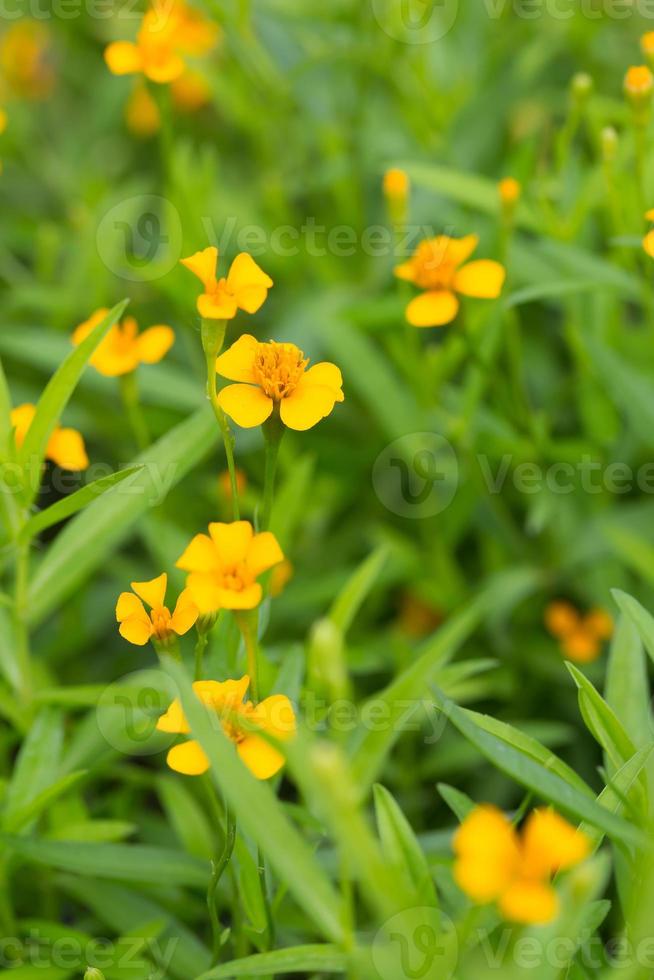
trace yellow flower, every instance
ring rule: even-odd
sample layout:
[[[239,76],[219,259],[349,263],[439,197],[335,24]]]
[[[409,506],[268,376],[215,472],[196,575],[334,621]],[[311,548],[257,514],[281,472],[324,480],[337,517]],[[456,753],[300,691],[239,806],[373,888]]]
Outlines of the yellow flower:
[[[110,378],[133,372],[141,363],[151,364],[159,362],[174,344],[174,332],[169,326],[163,325],[152,326],[139,334],[137,322],[133,317],[128,317],[120,324],[113,325],[98,347],[90,360],[90,364],[100,373]],[[77,327],[72,336],[72,341],[75,346],[79,345],[106,316],[109,311],[103,308],[97,311],[86,321]]]
[[[63,469],[74,471],[80,471],[88,468],[89,462],[82,436],[75,429],[57,427],[51,435],[46,448],[46,458],[50,460]],[[36,412],[36,408],[33,404],[25,403],[13,409],[10,415],[10,421],[15,433],[15,439],[18,449],[22,446]]]
[[[171,84],[171,94],[174,105],[182,111],[194,112],[211,102],[211,87],[205,78],[199,72],[188,70]]]
[[[217,358],[216,369],[221,376],[239,383],[227,386],[220,391],[218,398],[221,408],[241,427],[252,428],[265,422],[277,406],[283,423],[289,428],[300,431],[309,429],[331,413],[336,402],[344,401],[341,371],[330,362],[322,362],[307,370],[308,360],[296,345],[288,343],[259,343],[252,335],[244,334],[226,351]]]
[[[454,838],[455,863],[454,876],[461,889],[476,903],[497,902],[505,919],[524,924],[545,924],[555,920],[559,910],[558,898],[550,880],[554,874],[577,865],[587,857],[590,849],[587,838],[549,808],[535,809],[526,822],[521,834],[517,832],[503,813],[493,806],[485,805],[476,808],[462,823]]]
[[[50,33],[46,26],[34,20],[26,19],[12,25],[0,36],[0,75],[10,91],[19,97],[34,100],[40,100],[48,97],[54,85],[55,77],[50,58]]]
[[[125,107],[125,116],[128,129],[136,136],[144,138],[150,137],[159,131],[161,123],[160,111],[156,102],[145,84],[139,81],[134,88]]]
[[[212,613],[220,609],[237,610],[253,609],[260,603],[263,593],[262,588],[257,580],[263,573],[284,560],[284,556],[274,535],[270,532],[254,534],[252,525],[246,521],[239,521],[228,524],[216,522],[209,525],[209,535],[199,534],[195,536],[177,563],[177,567],[188,572],[187,587],[192,598],[202,614]]]
[[[0,135],[4,133],[7,127],[8,123],[8,117],[6,111],[0,108]]]
[[[605,610],[595,608],[583,617],[569,602],[557,601],[549,605],[545,614],[545,622],[549,632],[559,640],[563,654],[569,659],[579,663],[589,663],[597,659],[601,652],[602,641],[610,638],[613,632],[613,620]]]
[[[199,615],[199,610],[192,600],[187,589],[181,592],[172,615],[164,604],[167,587],[167,576],[164,572],[159,577],[147,582],[131,582],[132,592],[124,592],[119,596],[116,607],[116,620],[120,624],[119,632],[129,642],[135,645],[143,646],[151,639],[164,646],[177,636],[182,636],[192,628]],[[144,601],[151,609],[150,614],[145,610]]]
[[[198,298],[197,309],[201,316],[207,319],[225,320],[234,318],[239,309],[251,314],[256,313],[265,302],[269,290],[273,285],[273,281],[257,264],[248,253],[241,253],[235,258],[226,278],[217,279],[218,248],[211,246],[187,258],[181,260],[183,265],[199,278],[206,291]]]
[[[641,108],[650,101],[654,88],[654,77],[649,67],[644,66],[633,66],[629,68],[626,74],[624,82],[624,91],[634,107]]]
[[[383,190],[385,195],[390,198],[398,198],[403,199],[407,197],[410,189],[410,180],[406,172],[399,168],[391,168],[384,174],[383,183]]]
[[[495,298],[500,295],[506,276],[504,268],[497,262],[490,260],[480,260],[464,264],[478,246],[478,238],[475,234],[457,240],[444,235],[423,241],[418,247],[410,260],[396,267],[395,273],[398,278],[411,282],[425,291],[409,303],[406,312],[407,322],[416,327],[429,327],[446,325],[456,318],[460,305],[456,294],[480,298]]]
[[[645,251],[650,257],[654,258],[654,230],[650,230],[643,240],[643,247]],[[654,222],[654,209],[649,209],[645,215],[645,219],[650,222]]]
[[[499,182],[498,187],[501,202],[506,207],[513,207],[519,200],[522,193],[522,188],[520,183],[513,177],[506,177]]]
[[[654,56],[654,31],[651,31],[644,34],[641,38],[641,48],[644,54],[650,57]]]
[[[243,701],[249,685],[248,675],[238,680],[218,681],[198,681],[193,684],[193,689],[200,702],[218,714],[223,731],[234,743],[239,756],[257,779],[269,779],[283,767],[284,757],[281,752],[253,730],[258,729],[281,741],[292,738],[296,730],[295,714],[291,703],[285,695],[274,695],[256,705]],[[189,740],[171,748],[167,756],[167,762],[171,769],[186,775],[201,775],[209,769],[210,763],[205,753],[197,741]],[[159,731],[175,734],[190,734],[190,729],[179,700],[175,699],[156,725]]]

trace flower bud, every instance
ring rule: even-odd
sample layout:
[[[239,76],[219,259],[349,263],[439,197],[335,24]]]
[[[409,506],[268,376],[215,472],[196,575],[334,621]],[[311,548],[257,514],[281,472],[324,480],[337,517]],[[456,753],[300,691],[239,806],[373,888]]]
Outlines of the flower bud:
[[[613,127],[608,126],[603,129],[601,135],[601,143],[603,159],[607,163],[612,163],[615,159],[617,155],[618,145],[618,135],[616,131]]]
[[[410,189],[410,180],[406,172],[398,168],[391,168],[384,174],[383,183],[383,190],[386,200],[390,218],[393,223],[400,224],[406,220],[407,206]]]
[[[105,980],[104,974],[96,968],[88,967],[84,975],[84,980]]]
[[[648,66],[633,66],[628,69],[624,83],[624,90],[634,112],[634,119],[637,124],[644,125],[649,117],[654,89],[654,76]]]
[[[592,93],[594,86],[593,78],[588,74],[583,72],[579,72],[573,77],[571,85],[571,91],[574,102],[580,107],[584,105]]]

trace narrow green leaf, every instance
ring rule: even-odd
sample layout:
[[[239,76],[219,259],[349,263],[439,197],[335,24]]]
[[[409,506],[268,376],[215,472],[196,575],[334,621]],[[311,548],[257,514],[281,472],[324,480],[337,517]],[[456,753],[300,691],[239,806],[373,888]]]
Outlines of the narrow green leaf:
[[[209,860],[213,857],[215,849],[211,829],[205,811],[184,781],[172,775],[164,775],[157,778],[156,788],[167,818],[184,849],[191,855]]]
[[[60,714],[53,709],[44,708],[39,713],[21,747],[11,780],[6,794],[0,826],[6,829],[38,796],[44,790],[56,781],[63,740],[63,727]]]
[[[597,798],[597,802],[612,813],[618,815],[623,814],[625,810],[625,800],[629,799],[632,790],[639,782],[641,774],[652,758],[654,751],[654,745],[649,745],[642,748],[612,776],[609,783]],[[583,822],[581,828],[591,840],[596,850],[600,846],[605,836],[605,832],[594,824]]]
[[[624,614],[619,617],[611,645],[607,669],[605,695],[606,700],[622,723],[636,745],[641,747],[650,741],[654,733],[649,697],[649,686],[643,644],[635,624],[628,615]]]
[[[438,783],[437,786],[439,792],[450,809],[459,821],[463,822],[470,813],[475,809],[476,805],[474,801],[464,793],[449,785],[444,783]]]
[[[42,791],[30,802],[21,808],[13,811],[3,819],[3,827],[10,833],[16,833],[20,831],[38,817],[49,806],[61,796],[80,782],[86,774],[85,769],[65,776]]]
[[[613,593],[616,601],[621,610],[628,616],[635,626],[651,659],[654,661],[654,617],[634,598],[626,593],[617,590]]]
[[[589,730],[600,746],[604,749],[613,768],[619,768],[635,754],[636,748],[618,718],[585,675],[572,663],[566,661],[566,666],[576,684],[579,694],[579,705],[582,716]]]
[[[197,980],[227,980],[261,976],[268,977],[275,974],[312,973],[345,973],[348,967],[347,956],[334,945],[321,945],[315,944],[276,950],[247,957],[218,966],[202,974]]]
[[[375,585],[388,555],[388,548],[383,544],[365,559],[350,578],[336,599],[329,613],[329,618],[340,629],[343,634],[347,633],[359,609]]]
[[[430,869],[416,836],[399,805],[387,789],[380,784],[376,784],[373,789],[377,825],[384,857],[393,865],[406,875],[408,882],[415,890],[420,902],[426,906],[438,907],[438,900]]]

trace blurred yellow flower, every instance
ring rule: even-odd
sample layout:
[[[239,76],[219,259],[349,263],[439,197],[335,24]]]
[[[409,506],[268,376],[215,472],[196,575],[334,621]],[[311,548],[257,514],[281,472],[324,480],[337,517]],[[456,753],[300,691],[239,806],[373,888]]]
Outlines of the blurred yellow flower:
[[[284,590],[286,586],[292,578],[294,573],[294,569],[292,564],[287,558],[273,569],[270,577],[269,588],[269,593],[272,598],[278,597]]]
[[[143,138],[147,138],[157,133],[161,125],[161,115],[156,101],[144,83],[139,81],[135,86],[128,100],[125,110],[125,117],[128,129],[136,136]]]
[[[181,592],[172,615],[164,604],[167,587],[167,575],[164,573],[151,581],[131,583],[132,592],[124,592],[119,596],[116,607],[116,620],[120,624],[119,632],[131,644],[143,646],[151,639],[162,645],[166,645],[177,636],[182,636],[192,628],[198,618],[199,610],[192,600],[187,589]],[[145,610],[144,601],[151,609],[150,614]]]
[[[643,65],[641,66],[633,66],[628,69],[624,81],[624,91],[633,104],[640,105],[645,101],[649,101],[654,91],[654,77],[649,67]]]
[[[194,112],[211,102],[211,88],[207,80],[199,72],[188,70],[171,84],[171,92],[173,104],[182,111]]]
[[[7,127],[8,123],[8,117],[6,111],[0,108],[0,135],[4,133]]]
[[[218,400],[222,410],[241,427],[252,428],[265,422],[277,407],[282,421],[289,428],[300,431],[309,429],[331,413],[336,402],[344,401],[341,371],[332,363],[322,362],[307,370],[309,361],[295,344],[287,343],[260,343],[252,335],[244,334],[226,351],[217,358],[216,369],[221,376],[239,383],[227,386],[219,392]]]
[[[274,285],[272,280],[247,253],[240,253],[231,264],[227,277],[217,280],[218,248],[211,246],[180,261],[204,284],[205,292],[197,299],[197,309],[202,317],[208,319],[227,320],[235,317],[239,309],[251,314],[256,313],[265,302],[269,289]]]
[[[391,168],[385,172],[383,180],[383,190],[385,195],[390,198],[398,198],[403,199],[407,197],[410,189],[410,180],[407,173],[403,170],[399,168]]]
[[[514,206],[520,199],[522,192],[521,184],[514,177],[506,177],[499,182],[498,187],[501,203],[505,206]]]
[[[569,659],[578,663],[590,663],[600,656],[602,642],[610,638],[613,632],[613,619],[604,609],[594,609],[582,616],[570,603],[563,601],[556,601],[549,604],[545,613],[545,624],[550,633],[559,640],[562,653]]]
[[[645,251],[650,257],[654,258],[654,230],[650,230],[643,239],[643,247]],[[654,209],[649,209],[645,215],[645,219],[650,222],[654,222]]]
[[[270,532],[254,533],[252,525],[246,521],[239,521],[228,524],[217,522],[209,524],[209,535],[199,534],[194,537],[177,563],[177,567],[190,573],[187,578],[187,590],[203,615],[222,609],[235,610],[249,610],[259,605],[263,595],[262,587],[257,580],[263,573],[284,560],[284,556],[274,535]]]
[[[445,235],[422,241],[410,260],[396,267],[395,274],[398,278],[408,281],[425,291],[409,303],[406,312],[407,322],[416,327],[433,327],[448,324],[456,317],[460,305],[456,294],[472,297],[492,299],[500,295],[506,276],[503,266],[493,260],[478,260],[464,264],[478,246],[478,238],[475,234],[457,240]]]
[[[534,810],[519,834],[500,810],[489,804],[475,809],[463,822],[455,835],[453,844],[455,855],[454,876],[460,888],[477,904],[497,902],[502,915],[508,920],[524,924],[545,924],[555,920],[559,910],[558,897],[550,882],[553,875],[581,863],[589,854],[590,848],[588,839],[551,809],[543,808]]]
[[[85,469],[90,465],[83,438],[76,430],[69,428],[56,427],[49,439],[46,450],[46,458],[50,460],[63,469],[74,471],[80,471]],[[15,439],[17,447],[21,447],[34,418],[37,409],[33,404],[25,403],[13,409],[10,415],[10,421],[15,433]]]
[[[197,698],[219,716],[223,731],[234,744],[241,759],[256,778],[263,780],[273,777],[284,765],[284,757],[280,751],[258,734],[257,730],[264,732],[280,741],[290,740],[296,732],[296,721],[293,707],[286,695],[274,695],[255,705],[243,701],[250,683],[247,675],[238,680],[218,681],[197,681],[192,686]],[[166,758],[170,768],[185,775],[201,775],[210,769],[209,760],[198,742],[191,739],[171,748]],[[179,700],[175,699],[156,725],[158,730],[173,734],[190,734],[190,728]]]
[[[228,500],[232,500],[232,493],[231,478],[229,470],[225,470],[218,476],[219,489],[222,496]],[[247,477],[244,471],[236,468],[236,482],[238,494],[244,493],[247,487]]]
[[[6,29],[0,36],[0,78],[11,94],[21,98],[36,100],[47,98],[54,87],[55,75],[51,60],[51,33],[45,25],[34,20],[25,19],[17,22]]]
[[[654,56],[654,30],[646,33],[641,37],[641,48],[644,54],[650,57]]]
[[[139,333],[137,321],[132,317],[126,317],[123,322],[112,327],[98,347],[90,360],[90,364],[101,374],[112,378],[132,372],[142,363],[151,364],[159,362],[171,348],[175,339],[173,330],[168,325],[159,325],[153,326]],[[72,341],[75,346],[79,345],[105,317],[110,310],[103,308],[98,310],[86,321],[78,326],[73,333]]]

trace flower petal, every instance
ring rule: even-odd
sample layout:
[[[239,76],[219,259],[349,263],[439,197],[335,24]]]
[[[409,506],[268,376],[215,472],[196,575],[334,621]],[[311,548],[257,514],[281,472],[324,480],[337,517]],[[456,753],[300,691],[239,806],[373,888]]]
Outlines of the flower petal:
[[[193,682],[193,689],[198,698],[205,706],[220,710],[227,706],[240,705],[244,699],[251,681],[248,674],[239,679],[231,679],[222,682],[211,680]]]
[[[394,267],[394,273],[397,278],[410,282],[415,282],[416,278],[416,267],[413,261],[409,260]]]
[[[276,537],[270,532],[263,532],[254,536],[247,553],[246,563],[255,578],[272,567],[284,561],[284,556]]]
[[[195,572],[210,572],[219,568],[218,556],[212,539],[207,534],[198,534],[192,540],[182,555],[176,563],[176,567],[186,571]]]
[[[129,642],[135,645],[142,646],[148,642],[153,632],[153,626],[148,618],[143,619],[139,616],[132,616],[125,619],[120,623],[119,630],[120,634]]]
[[[218,289],[217,291],[201,295],[197,301],[197,309],[201,316],[207,319],[216,319],[220,320],[233,319],[236,315],[238,308],[235,297],[230,293],[222,289]]]
[[[243,762],[257,779],[264,780],[271,778],[282,768],[285,762],[285,758],[281,752],[259,736],[253,735],[247,735],[237,746],[237,752]]]
[[[220,596],[219,579],[215,573],[193,572],[187,578],[187,588],[192,600],[199,609],[200,614],[208,614],[223,608],[220,601]]]
[[[74,471],[82,471],[90,465],[83,438],[79,432],[70,428],[57,428],[52,434],[47,444],[46,456],[63,469]]]
[[[193,601],[189,591],[185,589],[181,593],[176,604],[175,609],[171,618],[170,625],[174,632],[180,636],[185,635],[193,626],[197,620],[199,615],[199,610],[197,606]]]
[[[124,592],[119,595],[116,607],[116,618],[118,622],[137,616],[149,623],[150,619],[142,602],[133,592]]]
[[[10,414],[10,422],[15,434],[16,445],[19,449],[22,445],[36,413],[36,406],[30,403],[25,403],[13,409]]]
[[[523,924],[542,925],[550,923],[557,917],[559,909],[559,902],[556,893],[551,885],[533,880],[517,880],[503,894],[499,901],[500,909],[505,918],[511,921]]]
[[[650,231],[643,239],[643,247],[645,251],[650,257],[654,258],[654,231]]]
[[[147,78],[158,84],[167,84],[174,81],[183,75],[186,67],[185,62],[179,54],[166,46],[156,44],[143,58],[143,71]]]
[[[297,728],[295,712],[292,704],[288,697],[280,694],[270,696],[255,706],[250,716],[251,721],[269,734],[282,741],[288,740],[295,735]]]
[[[156,325],[145,330],[139,335],[136,342],[140,361],[149,364],[157,363],[163,359],[175,342],[175,332],[167,325]]]
[[[199,743],[194,740],[190,740],[171,748],[167,755],[167,765],[175,771],[185,775],[201,775],[209,770],[211,764]]]
[[[100,308],[93,313],[87,320],[77,326],[74,330],[71,338],[73,345],[78,346],[107,315],[109,312],[109,308]]]
[[[306,371],[302,379],[304,384],[317,384],[333,388],[337,394],[336,401],[341,402],[345,399],[342,390],[343,380],[341,371],[337,366],[329,362],[320,362]]]
[[[451,322],[456,317],[459,307],[459,301],[452,292],[443,290],[426,292],[414,298],[407,307],[406,312],[407,321],[414,327],[431,327],[442,326]]]
[[[201,280],[207,291],[216,286],[216,273],[219,254],[218,250],[215,246],[211,246],[188,257],[181,260],[181,264],[188,269]]]
[[[247,313],[256,313],[266,300],[268,291],[273,285],[273,280],[262,270],[248,253],[242,252],[232,262],[227,279],[228,286],[235,296],[239,307]]]
[[[218,600],[219,604],[217,608],[222,608],[230,610],[247,610],[256,608],[262,600],[263,594],[261,584],[255,583],[239,591],[222,588],[218,588]]]
[[[146,603],[153,608],[164,606],[165,597],[167,586],[167,574],[163,573],[153,580],[142,582],[134,582],[130,583],[132,590]]]
[[[443,244],[444,250],[444,256],[456,266],[460,265],[468,259],[476,249],[479,243],[479,237],[475,233],[461,238],[451,238],[447,236],[441,236],[440,240]]]
[[[175,734],[188,734],[191,730],[182,707],[180,700],[176,698],[171,703],[165,713],[161,715],[157,721],[156,728],[160,731]]]
[[[561,870],[567,870],[584,860],[590,852],[589,841],[585,835],[549,807],[535,809],[528,818],[523,831],[524,872],[526,876],[546,878]]]
[[[287,427],[299,431],[304,431],[309,429],[331,413],[335,403],[338,399],[338,391],[330,387],[308,383],[303,379],[291,395],[281,400],[280,405],[280,413],[282,421]]]
[[[222,565],[231,566],[243,562],[248,554],[253,537],[253,527],[249,521],[236,521],[230,523],[214,522],[209,524],[209,532],[220,561]]]
[[[492,299],[500,296],[506,277],[505,268],[499,263],[492,260],[478,260],[464,266],[454,275],[453,287],[457,293],[470,297]]]
[[[515,878],[521,855],[515,830],[502,812],[493,806],[479,806],[463,822],[454,837],[453,845],[457,860],[454,867],[455,879],[464,892],[476,902],[487,902],[498,898]]]
[[[249,334],[244,334],[216,359],[216,372],[223,377],[231,381],[255,383],[255,377],[253,368],[255,355],[258,346],[258,342],[255,337]]]
[[[119,41],[111,43],[107,46],[104,52],[105,61],[110,71],[115,75],[133,74],[142,70],[143,64],[141,53],[137,45],[127,41]]]
[[[218,395],[218,403],[223,410],[235,423],[243,428],[252,428],[262,424],[271,414],[273,410],[273,401],[259,387],[246,384],[232,384],[221,390]]]

